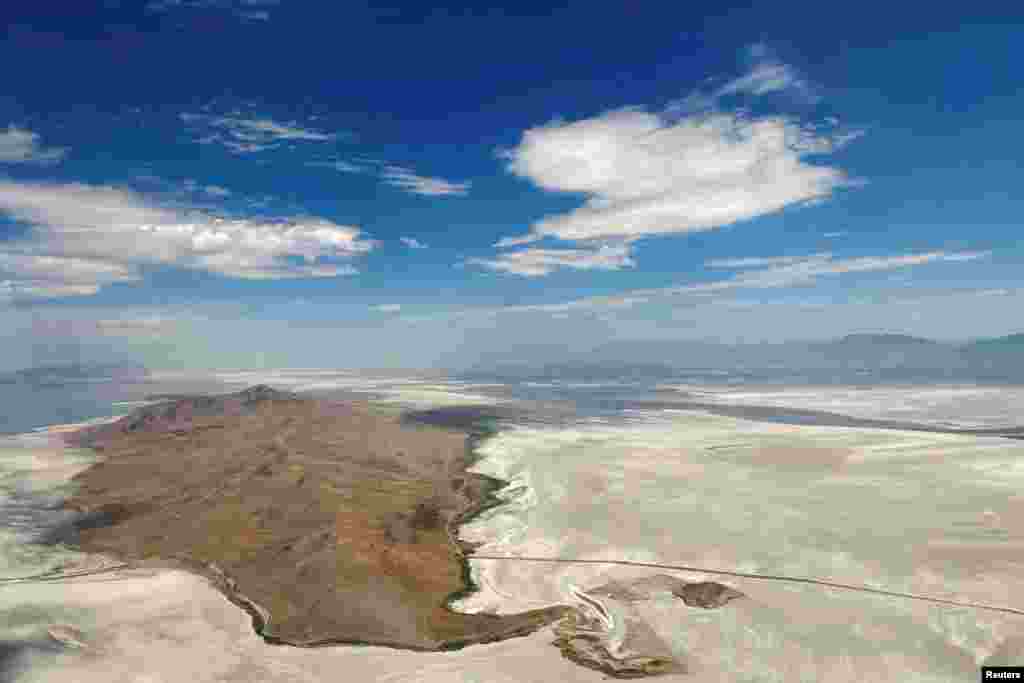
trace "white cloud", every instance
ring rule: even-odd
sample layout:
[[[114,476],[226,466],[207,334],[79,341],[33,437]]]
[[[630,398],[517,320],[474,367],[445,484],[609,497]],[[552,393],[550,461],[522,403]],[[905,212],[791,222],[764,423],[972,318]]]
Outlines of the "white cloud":
[[[301,126],[296,123],[281,123],[269,118],[246,118],[238,116],[217,116],[189,113],[181,113],[180,118],[188,125],[203,132],[196,140],[201,144],[219,144],[233,152],[240,154],[256,153],[268,149],[274,148],[285,142],[325,142],[334,140],[337,136]]]
[[[0,163],[52,164],[61,161],[67,154],[67,148],[42,147],[39,143],[39,134],[11,125],[4,131],[0,130]]]
[[[808,164],[803,157],[835,146],[825,133],[807,129],[782,117],[751,119],[739,114],[684,117],[676,120],[632,107],[571,123],[554,122],[525,132],[519,145],[508,154],[508,170],[549,191],[581,193],[589,196],[583,206],[569,213],[550,216],[533,225],[530,234],[503,243],[534,241],[547,237],[576,241],[613,238],[634,239],[650,235],[708,230],[780,210],[785,207],[827,197],[849,181],[841,170],[821,164]]]
[[[139,194],[122,188],[73,184],[36,184],[0,182],[0,213],[33,226],[28,239],[5,242],[0,250],[0,277],[7,276],[7,290],[16,290],[25,296],[57,296],[93,293],[105,283],[138,281],[140,265],[163,265],[184,267],[243,279],[319,278],[355,273],[350,261],[375,247],[375,242],[363,238],[358,228],[340,225],[316,217],[298,217],[285,221],[250,218],[226,218],[180,208],[156,205]]]
[[[836,258],[832,253],[819,253],[801,257],[777,257],[760,259],[762,268],[749,269],[757,259],[735,259],[730,267],[744,270],[727,279],[648,291],[670,295],[711,293],[725,290],[742,289],[762,289],[810,285],[823,276],[894,270],[936,262],[960,262],[977,260],[988,256],[990,252],[955,252],[933,251],[900,255]]]
[[[393,313],[398,312],[402,309],[400,304],[380,304],[372,307],[375,311],[386,313]]]
[[[537,241],[537,237],[534,235],[527,235],[523,236],[502,238],[492,246],[499,248],[504,248],[529,244]]]
[[[424,249],[429,246],[419,241],[414,238],[404,236],[399,238],[400,242],[406,246],[411,249]]]
[[[27,296],[60,296],[66,294],[94,294],[100,285],[118,282],[131,282],[139,279],[135,269],[100,259],[17,253],[0,252],[0,272],[15,274],[17,279],[9,283]]]
[[[580,207],[567,213],[550,215],[533,224],[528,234],[502,238],[495,247],[521,246],[547,238],[573,242],[609,241],[626,242],[650,236],[711,230],[795,206],[808,205],[826,200],[839,188],[858,184],[840,169],[808,158],[826,155],[856,139],[862,131],[842,130],[836,118],[809,124],[784,115],[754,117],[746,108],[728,112],[718,106],[720,99],[733,95],[760,96],[779,91],[810,93],[809,87],[792,68],[774,58],[766,46],[756,45],[748,51],[752,64],[748,72],[708,92],[698,93],[660,113],[637,107],[620,108],[586,119],[569,122],[558,120],[525,131],[516,147],[500,154],[507,160],[507,170],[549,192],[581,194],[586,198]]]
[[[806,259],[806,256],[778,256],[774,257],[754,257],[732,258],[710,260],[704,263],[706,267],[716,269],[733,269],[756,268],[792,264]]]
[[[762,95],[794,88],[802,89],[807,87],[803,80],[799,78],[794,69],[788,65],[775,61],[764,61],[753,66],[750,71],[742,76],[732,80],[722,86],[715,91],[715,96],[719,97],[743,93],[751,95]]]
[[[413,194],[428,196],[463,196],[467,194],[470,187],[470,182],[453,182],[442,178],[423,176],[417,174],[410,169],[401,166],[387,165],[381,172],[381,178],[388,184]]]
[[[820,276],[892,270],[935,262],[953,262],[972,261],[989,256],[989,252],[955,252],[934,251],[901,255],[858,257],[838,259],[829,253],[811,255],[803,260],[776,266],[753,272],[746,272],[729,281],[735,283],[736,287],[754,288],[779,287],[811,283]]]
[[[468,262],[494,270],[523,276],[532,277],[547,275],[559,268],[567,268],[579,270],[617,270],[635,265],[629,245],[604,245],[593,249],[550,249],[532,248],[516,252],[504,253],[493,259],[470,258]]]

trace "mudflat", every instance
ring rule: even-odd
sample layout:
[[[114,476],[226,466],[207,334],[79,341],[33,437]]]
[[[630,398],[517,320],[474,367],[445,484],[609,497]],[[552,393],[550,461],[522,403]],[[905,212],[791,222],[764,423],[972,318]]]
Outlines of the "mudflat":
[[[256,628],[267,640],[305,646],[339,643],[360,643],[428,650],[447,649],[529,633],[564,616],[568,608],[556,607],[511,615],[463,614],[448,609],[448,601],[471,589],[464,553],[472,552],[455,538],[457,525],[486,506],[501,482],[466,471],[474,459],[464,431],[416,425],[357,401],[331,402],[292,396],[261,387],[222,397],[181,398],[144,409],[108,425],[69,436],[71,442],[95,448],[101,456],[97,464],[76,477],[78,491],[66,504],[89,515],[76,534],[80,548],[143,563],[174,562],[204,574],[230,598],[252,614]]]

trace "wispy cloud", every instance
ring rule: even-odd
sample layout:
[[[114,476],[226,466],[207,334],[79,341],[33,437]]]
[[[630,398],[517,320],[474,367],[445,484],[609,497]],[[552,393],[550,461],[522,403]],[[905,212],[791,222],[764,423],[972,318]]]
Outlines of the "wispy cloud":
[[[468,193],[471,183],[451,181],[443,178],[420,175],[409,167],[384,162],[376,159],[358,158],[355,162],[343,160],[329,161],[316,161],[306,162],[307,166],[330,168],[342,173],[363,173],[376,175],[384,183],[409,193],[424,196],[463,196]]]
[[[520,251],[502,254],[492,259],[473,258],[466,262],[494,270],[529,277],[545,276],[560,268],[566,268],[578,270],[616,270],[635,266],[629,245],[603,245],[592,249],[549,249],[533,248]]]
[[[942,250],[907,254],[837,258],[829,253],[812,254],[802,257],[765,257],[755,263],[753,259],[721,260],[718,264],[730,263],[740,271],[728,278],[667,287],[627,290],[617,294],[585,297],[563,302],[466,309],[449,314],[457,318],[482,316],[487,317],[511,313],[567,313],[577,311],[596,311],[609,308],[626,308],[654,302],[676,302],[689,299],[710,301],[739,290],[753,291],[812,285],[823,278],[853,273],[882,272],[935,263],[961,263],[986,258],[991,252],[977,251],[947,252]]]
[[[282,123],[269,118],[256,118],[236,116],[218,116],[190,113],[181,113],[180,119],[199,133],[197,141],[203,144],[220,144],[235,153],[244,154],[254,153],[277,147],[286,142],[328,142],[336,139],[337,135],[326,133],[300,125],[296,122]]]
[[[679,113],[693,113],[720,108],[724,101],[737,97],[757,97],[773,94],[784,94],[795,100],[811,104],[821,99],[811,84],[799,74],[795,68],[783,62],[767,44],[759,43],[746,48],[743,55],[747,67],[745,73],[724,82],[719,79],[709,79],[712,83],[718,80],[719,86],[699,88],[686,97],[671,104],[668,110]]]
[[[68,152],[68,148],[46,147],[41,146],[39,142],[40,135],[28,130],[11,125],[4,131],[0,129],[0,163],[20,163],[46,165],[56,163],[64,159]]]
[[[411,249],[425,249],[428,245],[421,242],[414,238],[404,236],[399,238],[401,243]]]
[[[374,311],[385,313],[395,313],[401,310],[401,304],[380,304],[372,307]]]
[[[161,265],[194,269],[240,279],[269,279],[333,277],[354,273],[353,259],[371,250],[376,243],[363,237],[358,227],[339,225],[317,217],[296,216],[286,220],[224,217],[179,206],[162,206],[135,192],[123,188],[78,184],[39,184],[0,182],[0,213],[33,227],[27,239],[4,242],[0,251],[0,277],[8,293],[26,297],[94,294],[104,284],[139,281],[142,266]]]
[[[501,153],[510,172],[549,192],[578,193],[588,197],[582,206],[567,213],[548,216],[533,225],[528,234],[503,238],[496,247],[522,246],[548,237],[570,242],[627,241],[652,236],[714,229],[795,206],[826,200],[839,188],[854,184],[841,169],[807,158],[831,153],[857,137],[858,131],[843,131],[835,120],[807,124],[782,115],[754,118],[747,110],[679,113],[673,110],[654,112],[631,106],[573,122],[556,121],[525,131],[517,147]],[[740,92],[758,95],[794,87],[800,82],[789,67],[762,59],[749,73],[718,88],[721,94]]]
[[[314,167],[320,167],[329,168],[342,173],[366,173],[372,171],[367,166],[357,164],[342,160],[335,161],[314,161],[306,162],[305,166]]]
[[[254,21],[266,21],[270,19],[270,10],[280,4],[279,0],[151,0],[145,4],[145,10],[151,14],[165,14],[180,11],[194,10],[207,11],[219,11],[243,20]]]
[[[706,267],[714,269],[736,269],[769,267],[792,264],[807,260],[808,256],[777,256],[773,257],[750,257],[736,258],[716,259],[705,262]]]
[[[735,94],[747,94],[757,96],[775,92],[790,92],[812,101],[817,99],[810,84],[791,66],[782,62],[768,44],[760,43],[747,47],[746,56],[749,67],[747,73],[729,81],[715,90],[715,97],[722,97]]]
[[[442,178],[419,175],[409,168],[395,165],[388,165],[381,171],[381,177],[385,183],[403,190],[409,193],[424,196],[463,196],[467,194],[470,187],[470,182],[454,182]]]
[[[203,195],[212,198],[224,198],[232,195],[232,192],[226,188],[215,184],[208,184],[204,185],[193,179],[187,179],[182,183],[186,191]]]
[[[715,291],[726,289],[760,289],[812,284],[822,276],[893,270],[936,262],[961,262],[977,260],[989,256],[990,252],[969,251],[959,252],[932,251],[910,254],[837,258],[831,253],[819,253],[800,258],[784,257],[761,259],[762,267],[748,271],[750,260],[736,259],[731,267],[745,269],[728,279],[670,289],[672,293]]]
[[[740,93],[745,93],[753,95],[761,95],[784,90],[794,87],[802,82],[796,75],[795,71],[787,65],[780,63],[765,62],[757,65],[748,73],[727,83],[715,92],[719,96]]]
[[[166,334],[174,328],[179,321],[173,318],[157,315],[139,317],[126,317],[97,320],[95,324],[98,332],[106,336],[129,337],[135,338],[140,337],[155,337]]]
[[[0,272],[9,276],[2,281],[11,296],[16,294],[28,297],[48,297],[94,295],[102,285],[118,282],[133,282],[140,279],[135,268],[96,257],[76,257],[48,254],[8,252],[0,252]]]

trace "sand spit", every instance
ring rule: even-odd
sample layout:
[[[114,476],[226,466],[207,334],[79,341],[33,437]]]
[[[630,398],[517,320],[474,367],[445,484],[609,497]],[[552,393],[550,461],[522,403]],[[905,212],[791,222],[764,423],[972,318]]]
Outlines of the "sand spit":
[[[101,456],[98,463],[75,477],[79,491],[65,504],[86,514],[71,538],[86,552],[110,554],[143,565],[175,565],[202,574],[236,604],[249,611],[255,628],[267,642],[303,646],[346,643],[380,645],[419,650],[444,650],[527,634],[564,616],[570,608],[554,607],[509,615],[463,614],[448,609],[449,602],[472,590],[469,572],[452,528],[490,504],[500,481],[466,471],[474,461],[465,432],[411,425],[359,402],[328,403],[258,387],[222,397],[178,397],[170,403],[144,407],[117,421],[65,435],[72,444],[94,447]]]
[[[581,607],[562,620],[555,628],[556,639],[554,643],[565,657],[581,665],[620,679],[687,673],[686,664],[643,618],[633,606],[660,593],[670,594],[690,607],[717,610],[733,600],[746,597],[742,593],[717,582],[689,582],[663,573],[630,581],[613,581],[584,592],[576,591]]]

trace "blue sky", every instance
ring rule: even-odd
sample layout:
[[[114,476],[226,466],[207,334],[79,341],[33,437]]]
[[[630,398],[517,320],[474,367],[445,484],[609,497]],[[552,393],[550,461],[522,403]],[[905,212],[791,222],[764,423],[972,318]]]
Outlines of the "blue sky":
[[[290,0],[108,0],[2,12],[0,128],[0,366],[109,357],[138,357],[154,367],[423,366],[538,341],[580,349],[611,339],[781,340],[880,330],[954,339],[1017,332],[1024,302],[1020,112],[1024,109],[1022,14],[973,15],[967,10],[782,6],[757,9],[693,3],[573,3],[559,8],[520,2],[505,10],[450,4],[429,11],[420,2],[371,8]]]

